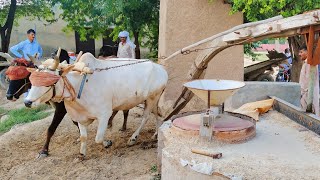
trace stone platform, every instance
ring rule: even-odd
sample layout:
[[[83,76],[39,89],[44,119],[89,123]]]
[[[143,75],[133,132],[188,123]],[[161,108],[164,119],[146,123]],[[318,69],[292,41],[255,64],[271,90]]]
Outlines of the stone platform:
[[[169,179],[179,180],[192,179],[199,179],[203,180],[210,179],[297,179],[319,179],[320,175],[320,136],[293,121],[277,111],[270,111],[261,117],[260,121],[256,125],[256,136],[247,142],[235,144],[225,143],[215,140],[210,143],[199,139],[199,137],[194,135],[189,135],[182,131],[178,131],[173,127],[172,122],[167,122],[163,124],[159,130],[158,155],[159,165],[161,168],[162,179],[166,180]],[[215,152],[219,152],[223,154],[222,159],[213,159],[209,157],[192,153],[190,148],[195,148]],[[208,175],[192,170],[191,166],[203,168],[205,170],[212,170],[213,174]]]

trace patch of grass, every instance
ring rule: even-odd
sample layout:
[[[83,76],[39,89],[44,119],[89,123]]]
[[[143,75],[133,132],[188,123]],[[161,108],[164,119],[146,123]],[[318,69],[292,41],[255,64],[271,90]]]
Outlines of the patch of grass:
[[[158,174],[157,171],[157,165],[152,165],[150,169],[150,170],[153,175],[151,179],[152,180],[161,180],[161,174]]]
[[[50,112],[43,112],[46,110],[50,108],[50,106],[46,105],[41,105],[35,108],[27,108],[25,107],[18,109],[11,110],[7,112],[8,118],[4,122],[0,123],[0,132],[5,132],[11,129],[14,125],[19,124],[26,123],[42,119],[50,115]],[[2,110],[6,111],[7,110],[1,109],[0,108],[0,113]]]
[[[150,170],[152,174],[153,173],[157,172],[157,165],[152,165]]]

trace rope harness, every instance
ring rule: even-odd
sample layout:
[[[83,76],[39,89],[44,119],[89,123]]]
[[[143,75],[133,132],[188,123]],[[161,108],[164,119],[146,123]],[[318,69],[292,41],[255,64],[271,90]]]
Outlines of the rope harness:
[[[17,58],[15,59],[14,59],[8,68],[7,72],[6,70],[6,75],[9,79],[11,81],[17,80],[24,79],[24,84],[12,95],[15,96],[29,84],[31,83],[26,81],[28,80],[27,79],[30,74],[30,73],[27,69],[27,67],[34,67],[34,63],[23,58]]]
[[[69,91],[70,95],[70,100],[73,101],[74,101],[75,97],[76,97],[76,93],[73,87],[69,81],[66,76],[62,76],[63,84],[63,88],[62,92],[60,96],[57,95],[55,90],[56,88],[56,84],[54,84],[52,85],[53,89],[53,95],[51,99],[52,99],[52,101],[56,102],[60,102],[64,99],[63,95],[65,91],[66,88]]]
[[[37,100],[46,94],[52,89],[53,89],[53,93],[52,100],[55,102],[60,102],[64,99],[63,95],[66,89],[68,90],[71,96],[72,97],[70,97],[72,101],[75,99],[76,94],[74,89],[67,78],[67,77],[53,74],[46,72],[38,72],[36,71],[32,73],[31,72],[30,81],[33,86],[46,86],[46,87],[50,86],[50,87],[43,95],[36,99]],[[63,85],[62,92],[60,95],[57,95],[56,92],[56,85],[60,78],[62,78]]]
[[[28,80],[25,78],[24,81],[25,81],[24,85],[19,88],[13,95],[14,96],[18,94],[24,87],[25,89],[26,84],[27,85],[31,83],[26,81]]]

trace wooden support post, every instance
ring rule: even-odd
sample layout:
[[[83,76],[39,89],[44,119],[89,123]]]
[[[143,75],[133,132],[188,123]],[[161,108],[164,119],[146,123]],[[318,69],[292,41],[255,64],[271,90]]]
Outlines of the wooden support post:
[[[320,62],[320,57],[318,57],[320,53],[320,46],[319,41],[320,43],[320,39],[318,36],[316,41],[315,30],[315,26],[310,26],[309,31],[307,43],[308,48],[307,63],[310,64],[310,68],[309,77],[308,81],[309,81],[308,87],[308,91],[307,106],[306,112],[313,112],[313,108],[315,111],[316,109],[313,105],[314,93],[319,94],[316,92],[314,92],[315,86],[315,82],[317,78],[319,75],[317,72],[317,67]],[[318,114],[320,112],[315,112],[315,114]]]

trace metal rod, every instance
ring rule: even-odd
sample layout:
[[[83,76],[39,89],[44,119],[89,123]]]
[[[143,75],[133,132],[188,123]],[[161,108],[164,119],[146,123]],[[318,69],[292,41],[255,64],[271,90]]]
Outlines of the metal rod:
[[[210,90],[208,90],[208,109],[210,109]]]

